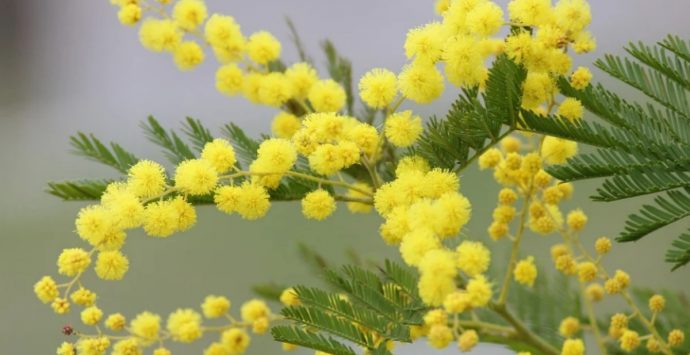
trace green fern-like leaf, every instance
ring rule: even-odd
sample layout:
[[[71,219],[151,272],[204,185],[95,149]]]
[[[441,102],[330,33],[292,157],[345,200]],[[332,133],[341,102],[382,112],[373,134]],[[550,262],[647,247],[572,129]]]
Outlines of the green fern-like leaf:
[[[185,160],[194,159],[195,155],[187,144],[180,138],[178,134],[173,131],[167,132],[153,116],[149,116],[147,120],[141,124],[141,126],[149,140],[163,148],[165,156],[171,163],[176,165]]]
[[[47,192],[50,194],[67,201],[99,200],[111,180],[79,180],[77,181],[49,182]]]
[[[187,117],[182,129],[183,132],[188,136],[191,141],[196,152],[200,153],[206,143],[213,141],[214,138],[208,128],[204,127],[200,120],[189,117]]]
[[[276,326],[271,329],[271,333],[276,341],[297,345],[312,349],[317,350],[335,355],[356,355],[355,351],[351,348],[339,342],[332,337],[328,336],[324,336],[315,332],[310,332],[294,326]]]
[[[73,152],[78,155],[83,156],[91,160],[96,161],[109,166],[122,173],[126,173],[129,168],[139,160],[135,155],[127,151],[119,145],[115,143],[110,143],[110,149],[92,134],[88,135],[79,131],[76,136],[70,136],[70,142],[73,148]]]

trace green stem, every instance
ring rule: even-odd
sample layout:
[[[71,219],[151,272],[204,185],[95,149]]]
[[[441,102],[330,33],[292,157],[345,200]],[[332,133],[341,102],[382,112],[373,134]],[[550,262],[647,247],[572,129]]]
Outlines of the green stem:
[[[543,339],[528,329],[525,324],[515,317],[504,304],[498,304],[493,302],[489,304],[489,308],[495,312],[510,324],[511,324],[519,336],[518,338],[528,343],[538,349],[542,354],[555,355],[559,355],[560,351],[551,345]]]

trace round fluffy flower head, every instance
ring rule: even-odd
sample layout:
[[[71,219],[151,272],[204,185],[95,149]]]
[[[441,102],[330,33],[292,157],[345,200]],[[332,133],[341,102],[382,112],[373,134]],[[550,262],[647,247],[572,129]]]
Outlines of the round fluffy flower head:
[[[158,338],[158,334],[160,329],[160,316],[149,312],[142,312],[135,317],[130,323],[130,329],[131,333],[147,341],[152,341]]]
[[[307,194],[301,201],[303,215],[309,219],[322,220],[328,217],[335,211],[336,207],[335,199],[327,191],[322,189],[318,189]]]
[[[596,48],[596,41],[589,32],[583,31],[576,35],[575,40],[573,46],[574,51],[578,54],[588,53],[594,51]]]
[[[523,89],[522,106],[527,109],[536,109],[543,103],[553,95],[556,90],[556,86],[552,77],[545,73],[534,72],[529,72],[523,84]]]
[[[425,177],[426,183],[426,193],[429,198],[438,198],[448,193],[455,192],[460,188],[460,182],[456,174],[448,170],[436,168],[426,173]]]
[[[110,345],[110,339],[104,336],[98,336],[100,337],[88,338],[83,338],[78,341],[77,346],[77,354],[94,355],[104,355],[107,349]]]
[[[165,189],[165,173],[163,167],[159,164],[155,162],[147,160],[141,160],[131,167],[128,172],[127,189],[139,197],[144,198],[150,198],[162,194]]]
[[[476,346],[479,341],[479,337],[476,331],[471,329],[463,332],[460,337],[458,343],[459,349],[463,352],[468,352]]]
[[[176,65],[180,70],[185,71],[190,70],[194,68],[203,62],[205,55],[200,45],[195,42],[191,41],[187,41],[182,43],[175,48],[173,52],[173,58]]]
[[[489,168],[494,168],[500,163],[503,158],[502,153],[496,148],[491,148],[486,151],[480,155],[479,160],[479,166],[481,170]]]
[[[401,111],[388,117],[385,124],[385,134],[387,139],[396,146],[401,147],[407,147],[415,143],[421,134],[423,129],[421,119],[419,116],[414,116],[411,110]]]
[[[65,314],[69,312],[70,308],[70,304],[66,299],[62,298],[55,298],[51,304],[51,307],[56,314]]]
[[[166,348],[160,347],[153,351],[153,355],[172,355],[172,352]]]
[[[375,68],[363,75],[359,82],[359,94],[363,101],[370,107],[380,109],[384,108],[391,104],[397,93],[397,79],[394,73],[386,69],[379,68]]]
[[[408,59],[412,59],[424,61],[431,63],[436,62],[441,56],[443,48],[444,37],[442,33],[442,27],[440,23],[436,22],[432,22],[409,30],[407,34],[406,40],[404,45],[405,53]]]
[[[346,99],[346,94],[341,85],[331,79],[321,80],[314,83],[308,93],[308,99],[315,111],[320,112],[337,112],[344,107]]]
[[[91,261],[89,254],[84,250],[80,248],[71,248],[69,249],[64,249],[58,258],[57,264],[59,273],[68,276],[74,276],[84,271],[89,265]]]
[[[292,86],[293,95],[298,99],[303,99],[307,97],[311,88],[319,79],[316,70],[309,64],[304,62],[300,62],[294,64],[285,70],[285,75]]]
[[[263,217],[267,212],[270,207],[269,195],[265,188],[259,185],[246,182],[240,186],[237,198],[239,202],[237,206],[237,211],[243,219],[254,220]]]
[[[204,22],[208,15],[206,6],[203,1],[197,0],[181,0],[174,5],[172,16],[179,27],[190,32],[195,29]]]
[[[597,254],[602,255],[607,254],[610,250],[612,246],[612,243],[610,239],[606,237],[601,237],[596,240],[595,245],[595,249],[597,253]]]
[[[419,279],[418,285],[419,295],[421,299],[425,304],[433,306],[441,306],[448,295],[456,291],[455,282],[453,276],[442,274],[424,273]]]
[[[250,59],[256,63],[264,65],[279,58],[281,53],[281,44],[273,35],[266,31],[259,31],[250,36],[247,43],[247,53]]]
[[[437,324],[447,324],[448,320],[448,316],[444,310],[440,309],[436,309],[429,311],[424,315],[423,320],[425,325],[429,326]]]
[[[228,63],[218,68],[215,77],[215,81],[216,89],[223,94],[231,96],[241,92],[243,85],[243,71],[234,63]]]
[[[222,316],[226,314],[230,308],[231,302],[226,297],[220,296],[208,295],[205,299],[201,306],[203,313],[206,318],[217,318]]]
[[[83,323],[87,325],[96,325],[102,319],[103,313],[99,308],[95,306],[91,306],[83,310],[80,315]]]
[[[127,338],[114,343],[112,355],[141,355],[142,351],[139,340],[135,338]]]
[[[602,300],[604,296],[605,290],[600,284],[596,283],[594,284],[588,285],[586,289],[585,290],[585,294],[590,301],[597,302]]]
[[[567,98],[559,105],[557,114],[566,118],[571,121],[577,120],[582,118],[583,114],[583,108],[582,103],[578,100],[574,98]]]
[[[180,43],[182,35],[174,21],[166,19],[162,19],[146,18],[139,29],[139,37],[140,41],[145,48],[154,52],[173,51]]]
[[[577,143],[572,141],[549,136],[544,138],[542,145],[541,154],[546,163],[553,164],[562,164],[566,162],[566,160],[577,154]]]
[[[214,202],[219,210],[226,213],[231,214],[237,211],[240,205],[240,199],[241,188],[238,186],[222,186],[216,190],[214,197]]]
[[[182,196],[176,196],[171,202],[172,205],[176,212],[176,230],[181,231],[185,231],[192,227],[196,222],[196,211],[192,205]]]
[[[538,272],[532,256],[530,256],[525,259],[518,261],[513,272],[513,276],[518,283],[531,287],[533,286],[537,276]]]
[[[169,200],[162,201],[158,201],[147,205],[144,214],[143,228],[147,235],[155,237],[167,237],[173,234],[177,230],[178,220],[178,213],[173,203]]]
[[[228,348],[230,354],[242,354],[247,348],[250,344],[250,338],[244,329],[238,328],[232,328],[222,333],[221,338],[221,343]]]
[[[202,336],[201,321],[201,315],[191,309],[178,309],[169,315],[166,327],[170,333],[173,340],[185,343],[189,343],[201,337]]]
[[[592,73],[588,68],[584,67],[578,67],[573,73],[570,78],[570,83],[572,87],[578,90],[582,90],[588,86],[592,78]]]
[[[549,23],[551,20],[553,15],[550,0],[513,0],[508,5],[509,14],[511,20],[527,25],[543,25]]]
[[[74,355],[76,354],[76,350],[75,346],[71,343],[67,342],[63,342],[58,348],[56,353],[58,354],[56,355]]]
[[[639,346],[641,341],[638,333],[631,330],[627,329],[623,331],[623,332],[619,340],[620,345],[621,349],[625,351],[630,352],[634,350]]]
[[[225,173],[233,167],[236,162],[236,159],[234,149],[230,143],[226,140],[217,138],[212,141],[205,144],[201,154],[201,159],[208,161],[219,174]]]
[[[518,197],[516,193],[513,189],[509,188],[504,188],[499,191],[498,200],[500,204],[505,205],[511,205],[515,203]]]
[[[451,277],[455,277],[457,274],[455,255],[451,252],[446,250],[438,249],[427,252],[419,264],[419,270],[422,274],[435,275],[442,275]]]
[[[126,320],[125,318],[122,314],[118,313],[114,313],[116,314],[112,314],[107,317],[104,323],[107,328],[110,329],[114,331],[119,331],[124,329],[126,325]]]
[[[80,305],[86,306],[90,306],[94,305],[97,296],[94,292],[82,287],[75,291],[70,295],[70,299],[71,299],[73,303]]]
[[[288,306],[292,306],[299,305],[300,301],[298,296],[294,288],[288,288],[284,290],[283,291],[280,296],[280,302],[284,305]]]
[[[273,135],[279,138],[289,139],[299,130],[301,126],[301,122],[299,118],[292,114],[282,111],[274,117],[271,127]]]
[[[428,332],[427,337],[429,344],[433,347],[437,349],[442,349],[447,347],[453,339],[453,334],[451,330],[447,325],[443,324],[436,324],[431,327]]]
[[[683,331],[679,329],[673,329],[668,335],[668,344],[673,347],[677,347],[683,344],[685,340],[685,335]]]
[[[596,264],[592,262],[582,262],[577,265],[578,279],[583,282],[588,282],[593,281],[596,277],[598,272],[598,268]]]
[[[423,61],[416,61],[405,66],[402,70],[398,77],[398,84],[400,92],[407,98],[419,104],[426,104],[430,103],[439,97],[444,92],[444,79],[442,75],[434,65]]]
[[[582,210],[578,209],[570,212],[567,217],[567,223],[570,228],[575,231],[580,231],[584,228],[586,224],[588,219]]]
[[[265,302],[261,300],[257,299],[253,299],[246,302],[242,305],[240,310],[241,316],[243,320],[252,322],[260,318],[264,318],[270,315],[270,310]]]
[[[34,292],[40,301],[44,303],[47,303],[52,301],[58,297],[59,293],[56,282],[49,276],[43,276],[39,281],[34,284]]]
[[[479,307],[483,307],[487,305],[491,298],[493,294],[492,287],[488,280],[482,275],[477,275],[468,282],[466,288],[469,298],[470,305],[475,308]]]
[[[95,270],[98,277],[105,280],[121,280],[129,269],[129,261],[121,252],[117,250],[112,251],[101,251],[98,256],[96,263]]]
[[[584,342],[580,339],[566,339],[562,347],[561,355],[585,355],[585,347]]]
[[[656,295],[651,296],[648,302],[649,309],[653,312],[660,312],[665,308],[666,302],[665,297],[659,294],[654,294]]]
[[[488,1],[480,4],[467,14],[467,26],[470,31],[475,34],[484,37],[493,35],[500,29],[504,22],[502,8],[492,2]]]
[[[487,230],[487,231],[491,239],[495,241],[500,239],[506,236],[509,230],[509,225],[505,223],[493,221]]]
[[[141,18],[142,11],[141,7],[135,4],[128,4],[120,8],[118,12],[118,19],[121,24],[128,26],[132,26],[139,22]]]
[[[215,55],[221,63],[233,62],[242,59],[245,47],[245,39],[241,32],[240,27],[235,21],[233,17],[217,14],[213,14],[206,23],[205,28],[205,38],[211,45]]]
[[[275,138],[271,139],[268,139],[262,142],[259,147],[257,153],[257,160],[265,161],[273,170],[270,172],[282,173],[288,171],[294,164],[297,158],[297,152],[293,144],[288,139]]]
[[[407,173],[419,172],[420,173],[427,173],[430,169],[429,163],[423,158],[419,156],[415,155],[407,156],[400,159],[396,168],[395,173],[397,177],[399,177]]]
[[[475,276],[484,272],[488,269],[490,261],[490,252],[481,242],[464,241],[457,247],[457,267],[470,277]]]
[[[469,306],[469,298],[467,293],[463,291],[456,291],[447,295],[443,303],[444,309],[449,313],[455,314],[464,312]]]
[[[614,273],[613,279],[623,288],[625,288],[629,286],[630,282],[630,278],[629,274],[622,270],[616,270],[615,275]]]
[[[591,14],[589,4],[584,0],[561,0],[554,6],[554,12],[555,20],[559,27],[571,33],[576,33],[581,31],[591,23]]]
[[[192,195],[203,195],[209,193],[216,187],[218,180],[218,174],[211,163],[209,161],[202,159],[185,160],[178,165],[175,174],[175,187],[179,189],[181,192]]]
[[[559,333],[564,337],[569,338],[575,336],[579,332],[580,328],[580,323],[578,319],[573,317],[567,317],[560,322],[559,329]]]
[[[279,107],[285,104],[292,96],[292,87],[285,75],[281,73],[274,72],[260,77],[258,89],[258,102],[273,107]]]

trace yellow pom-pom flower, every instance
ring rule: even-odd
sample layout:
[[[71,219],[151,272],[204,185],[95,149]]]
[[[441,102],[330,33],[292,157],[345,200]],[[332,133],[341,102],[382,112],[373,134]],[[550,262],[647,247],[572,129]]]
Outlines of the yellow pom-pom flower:
[[[194,68],[203,62],[205,55],[200,45],[195,42],[191,41],[187,41],[182,43],[175,48],[173,52],[173,58],[176,65],[180,70],[185,71],[190,70]]]
[[[130,323],[130,327],[129,328],[131,333],[141,338],[145,341],[150,342],[157,339],[159,335],[160,327],[160,316],[149,312],[142,312],[135,317]]]
[[[550,0],[513,0],[508,3],[509,16],[512,20],[525,25],[543,25],[547,24],[551,21],[553,14]]]
[[[534,257],[530,256],[525,259],[518,261],[514,269],[513,274],[515,281],[519,283],[527,286],[532,287],[537,277],[538,271],[534,262]]]
[[[466,288],[469,298],[469,302],[472,307],[483,307],[487,305],[491,299],[493,294],[492,287],[489,281],[482,275],[478,275],[468,281]]]
[[[584,0],[561,0],[554,6],[554,18],[559,27],[571,33],[576,33],[581,31],[591,23],[591,14],[589,4]]]
[[[430,328],[427,337],[429,344],[433,347],[437,349],[442,349],[447,347],[453,338],[453,334],[451,330],[447,325],[443,324],[436,324]]]
[[[584,228],[586,224],[588,219],[582,210],[577,209],[570,212],[567,217],[567,223],[570,228],[575,231],[580,231]]]
[[[142,352],[141,345],[139,340],[135,338],[126,338],[115,343],[113,347],[112,355],[122,355],[141,354]]]
[[[228,63],[218,68],[215,76],[215,80],[216,89],[223,94],[231,96],[241,92],[243,85],[243,71],[234,63]]]
[[[220,296],[208,295],[205,299],[201,306],[203,313],[206,318],[217,318],[222,316],[226,314],[230,308],[231,302],[226,297]]]
[[[588,86],[592,78],[592,73],[588,68],[584,67],[578,67],[573,73],[570,78],[570,83],[572,87],[578,90],[582,90]]]
[[[58,348],[56,353],[58,354],[56,355],[72,355],[76,354],[76,350],[75,346],[71,343],[67,342],[63,342]]]
[[[627,352],[630,352],[638,348],[641,342],[639,335],[636,331],[627,329],[623,331],[623,332],[620,338],[619,337],[619,342],[621,349]]]
[[[269,195],[265,189],[257,184],[247,183],[243,183],[239,189],[237,199],[239,202],[237,206],[237,211],[243,219],[254,220],[263,217],[267,212],[270,207]]]
[[[481,242],[463,241],[457,248],[457,267],[469,276],[472,277],[485,272],[488,268],[490,263],[490,252]]]
[[[336,207],[335,199],[326,191],[322,189],[318,189],[309,193],[303,198],[301,202],[303,215],[309,219],[322,220],[328,217],[335,211]]]
[[[559,329],[559,333],[564,337],[569,338],[575,336],[580,330],[580,323],[578,319],[573,317],[567,317],[560,322]]]
[[[83,272],[88,267],[91,262],[91,259],[88,252],[80,248],[71,248],[69,249],[64,249],[58,258],[57,264],[59,273],[68,276],[74,276]]]
[[[400,92],[407,98],[419,104],[428,104],[440,97],[444,90],[444,78],[434,65],[420,61],[416,61],[404,67],[398,77],[398,84]]]
[[[673,347],[677,347],[683,344],[685,340],[685,335],[683,331],[679,329],[673,329],[668,335],[667,340],[669,345]]]
[[[315,82],[309,91],[308,98],[315,111],[320,112],[337,112],[345,106],[346,94],[341,85],[330,79]]]
[[[170,314],[167,321],[166,328],[170,333],[172,340],[184,343],[189,343],[201,337],[203,333],[201,327],[201,315],[191,309],[178,309]]]
[[[561,354],[564,355],[585,355],[585,347],[584,342],[580,339],[566,339],[562,347]]]
[[[300,119],[296,116],[286,112],[282,111],[274,117],[271,128],[273,135],[279,138],[289,139],[293,137],[296,132],[300,129],[301,125]]]
[[[572,98],[567,98],[559,105],[557,114],[566,118],[571,121],[577,120],[582,118],[584,110],[582,104],[579,100]]]
[[[479,336],[475,330],[465,330],[461,335],[458,342],[459,349],[463,352],[468,352],[476,346],[479,341]]]
[[[124,329],[126,325],[126,321],[125,317],[121,314],[119,313],[116,313],[109,315],[106,319],[104,323],[107,328],[112,330],[115,331],[119,331]]]
[[[443,42],[444,38],[442,34],[442,28],[440,23],[436,22],[433,22],[422,26],[414,28],[408,31],[404,47],[407,58],[412,59],[426,61],[432,63],[440,59],[443,48]]]
[[[311,88],[319,79],[316,71],[310,64],[302,62],[294,64],[285,70],[285,76],[291,84],[294,97],[301,100],[306,98]]]
[[[373,108],[381,109],[386,107],[391,104],[397,93],[397,79],[394,73],[386,69],[379,68],[375,68],[364,74],[359,82],[359,93],[364,103]]]
[[[235,165],[236,159],[234,149],[228,141],[224,139],[214,139],[214,140],[205,144],[201,154],[201,159],[208,161],[219,174],[225,173]]]
[[[561,164],[565,163],[567,159],[577,154],[577,143],[572,141],[549,136],[548,136],[543,139],[541,153],[542,157],[548,164]]]
[[[144,216],[143,228],[147,235],[155,237],[167,237],[171,235],[177,230],[178,222],[178,211],[174,204],[169,200],[153,202],[145,207]]]
[[[119,251],[115,250],[113,251],[103,251],[99,253],[96,263],[95,270],[98,277],[105,280],[121,280],[129,269],[129,260]]]
[[[270,310],[265,302],[261,300],[257,299],[253,299],[246,302],[242,305],[240,310],[241,316],[243,320],[252,322],[260,318],[264,318],[270,316]]]
[[[142,160],[133,165],[128,171],[127,189],[140,198],[149,198],[158,196],[165,190],[166,180],[164,168],[159,164],[155,162],[147,160]]]
[[[503,12],[501,8],[493,2],[488,1],[480,4],[467,14],[467,28],[473,33],[480,36],[490,36],[496,33],[504,23],[503,16]]]
[[[206,40],[212,46],[214,53],[218,60],[222,63],[234,62],[239,60],[243,57],[246,44],[245,39],[241,32],[240,27],[235,21],[233,17],[217,14],[213,14],[208,20],[205,25],[204,34]]]
[[[132,26],[139,22],[142,14],[142,10],[140,6],[136,4],[128,4],[120,8],[118,12],[118,19],[121,24],[128,26]]]
[[[421,119],[419,116],[414,116],[411,111],[407,110],[392,115],[387,118],[385,125],[385,134],[387,139],[396,146],[401,147],[407,147],[415,143],[423,131]]]
[[[178,26],[183,29],[189,31],[193,31],[204,22],[208,15],[207,9],[205,3],[200,0],[180,0],[175,5],[173,9],[172,16]]]
[[[266,31],[259,31],[250,36],[247,43],[247,54],[251,60],[258,64],[266,65],[270,62],[279,58],[281,51],[281,44],[273,35]]]
[[[182,35],[174,21],[165,19],[146,18],[144,21],[139,30],[139,37],[140,41],[145,48],[154,52],[173,51],[180,43]]]
[[[58,297],[59,293],[56,282],[49,276],[43,276],[39,281],[34,284],[34,292],[38,298],[41,302],[46,303],[50,302],[54,300]]]
[[[244,353],[246,349],[250,344],[250,338],[244,329],[238,328],[232,328],[222,333],[221,338],[221,343],[228,349],[230,354],[240,354]]]
[[[288,306],[292,306],[299,305],[300,303],[299,298],[294,288],[288,288],[282,291],[279,299],[282,304]]]
[[[185,160],[177,166],[174,179],[175,181],[175,187],[184,193],[192,195],[203,195],[209,193],[216,187],[218,180],[218,174],[211,163],[206,160],[201,159]]]
[[[95,306],[91,306],[83,310],[80,315],[82,322],[87,325],[96,325],[102,319],[103,313],[99,308]]]
[[[73,292],[70,296],[71,301],[76,304],[81,305],[88,307],[94,305],[96,300],[97,296],[94,292],[82,287],[79,288],[79,289]]]

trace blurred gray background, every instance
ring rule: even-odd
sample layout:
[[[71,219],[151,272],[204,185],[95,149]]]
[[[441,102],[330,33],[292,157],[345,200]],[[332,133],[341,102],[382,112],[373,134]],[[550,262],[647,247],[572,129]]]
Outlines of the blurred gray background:
[[[119,142],[140,156],[162,160],[162,154],[146,140],[137,125],[151,113],[170,127],[177,127],[186,115],[202,119],[207,126],[216,128],[231,120],[255,135],[268,130],[275,110],[251,105],[241,98],[226,98],[213,89],[216,64],[212,58],[193,72],[179,73],[169,56],[147,52],[138,43],[136,29],[119,26],[115,9],[105,0],[3,0],[0,4],[0,178],[3,197],[0,202],[0,354],[49,354],[63,339],[59,329],[67,322],[78,324],[76,311],[69,317],[58,317],[34,298],[31,285],[44,274],[55,274],[55,260],[62,248],[81,245],[73,226],[74,217],[84,203],[64,203],[44,193],[47,180],[115,176],[111,170],[69,154],[68,136],[79,130],[94,133],[103,140]],[[329,220],[319,223],[303,221],[298,206],[276,203],[267,217],[255,223],[222,215],[210,207],[199,209],[199,223],[194,229],[165,240],[151,240],[139,232],[131,233],[125,249],[132,266],[124,281],[111,283],[86,278],[86,284],[100,293],[99,305],[107,312],[119,311],[131,316],[144,309],[165,314],[180,306],[197,307],[206,294],[228,295],[237,307],[252,296],[250,289],[256,282],[317,283],[309,268],[298,261],[297,242],[314,246],[336,264],[346,262],[345,250],[352,248],[365,258],[397,257],[395,249],[385,246],[377,234],[378,216],[351,217],[343,207]],[[284,59],[296,60],[283,17],[293,18],[312,56],[322,63],[318,42],[328,37],[353,61],[355,78],[372,67],[381,66],[397,70],[404,64],[403,42],[407,30],[434,18],[432,0],[367,1],[269,0],[246,1],[208,0],[209,10],[234,15],[245,33],[267,28],[284,43]],[[690,0],[609,0],[592,2],[594,20],[591,27],[600,45],[596,54],[578,57],[576,64],[586,65],[603,53],[621,53],[623,44],[630,40],[655,41],[670,33],[690,36]],[[683,226],[674,226],[633,245],[616,245],[607,265],[626,268],[638,285],[689,291],[689,268],[670,273],[662,260],[665,250]],[[593,204],[586,199],[596,184],[576,184],[577,198],[567,206],[584,208],[591,218],[585,239],[615,234],[632,208],[625,203]],[[463,177],[463,190],[475,205],[468,232],[476,238],[484,238],[497,189],[486,173],[470,170]],[[457,92],[448,86],[443,99],[431,106],[408,106],[424,116],[443,112]],[[549,263],[547,248],[558,240],[531,237],[526,241],[540,263]],[[266,337],[256,337],[248,354],[278,353],[280,347]],[[198,346],[180,347],[178,353],[199,353]],[[497,354],[496,348],[483,348],[476,353]],[[597,76],[596,81],[611,82],[607,77]],[[498,246],[495,255],[504,255]]]

